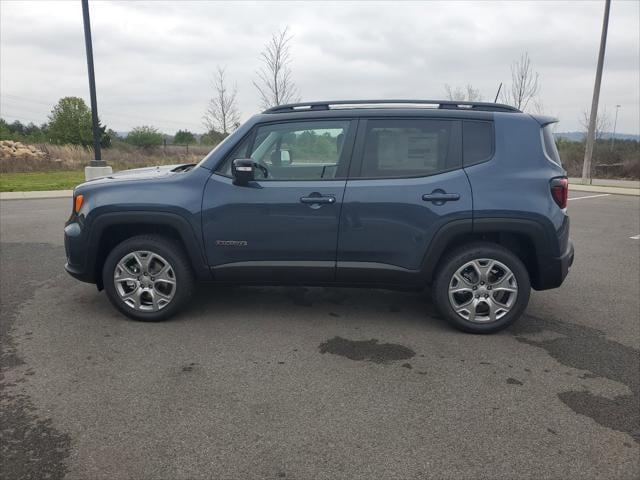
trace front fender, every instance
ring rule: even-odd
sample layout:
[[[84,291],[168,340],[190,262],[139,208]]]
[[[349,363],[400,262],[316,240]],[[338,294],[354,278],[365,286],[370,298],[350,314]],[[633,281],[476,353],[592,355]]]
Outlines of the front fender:
[[[142,230],[151,232],[155,229],[167,228],[172,230],[178,235],[184,246],[195,275],[200,280],[210,280],[211,276],[205,260],[202,244],[189,221],[185,218],[175,213],[158,211],[149,211],[140,210],[136,211],[114,212],[101,214],[91,219],[90,228],[86,228],[88,235],[82,243],[86,245],[84,257],[84,265],[82,269],[85,273],[85,280],[94,283],[100,283],[98,262],[102,260],[100,256],[100,246],[110,227],[125,227],[130,226],[134,234]]]

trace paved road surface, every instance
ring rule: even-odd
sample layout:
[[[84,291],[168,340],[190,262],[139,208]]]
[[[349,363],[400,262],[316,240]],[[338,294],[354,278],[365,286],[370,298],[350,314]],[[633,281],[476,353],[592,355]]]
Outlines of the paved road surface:
[[[640,234],[638,197],[575,195],[570,202],[577,259],[566,283],[560,290],[534,293],[526,316],[510,330],[493,336],[472,336],[453,331],[438,318],[425,295],[369,290],[250,288],[228,288],[201,292],[190,310],[175,320],[158,324],[135,323],[119,316],[93,286],[76,282],[63,272],[62,224],[71,206],[68,199],[1,202],[2,444],[2,478],[137,479],[256,478],[338,479],[373,478],[532,478],[628,479],[640,475],[640,388],[639,273],[640,241],[629,238]]]

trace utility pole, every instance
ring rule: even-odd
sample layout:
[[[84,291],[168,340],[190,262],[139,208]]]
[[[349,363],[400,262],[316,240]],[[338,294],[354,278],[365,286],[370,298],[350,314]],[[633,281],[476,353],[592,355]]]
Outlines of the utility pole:
[[[582,175],[582,184],[591,184],[591,163],[595,138],[595,133],[597,114],[602,74],[605,51],[609,17],[610,5],[610,0],[605,0],[604,16],[600,44],[595,82],[588,129]]]
[[[611,141],[610,151],[613,152],[615,141],[616,129],[617,123],[618,111],[621,105],[617,104],[619,105],[616,105],[616,109],[614,123],[613,133]]]
[[[89,166],[85,168],[85,179],[88,180],[106,175],[112,174],[112,169],[106,165],[106,162],[101,159],[101,149],[100,145],[101,135],[98,117],[96,92],[92,43],[90,21],[88,0],[81,0],[83,15],[84,32],[89,82],[91,110],[92,114],[94,157],[90,162]]]

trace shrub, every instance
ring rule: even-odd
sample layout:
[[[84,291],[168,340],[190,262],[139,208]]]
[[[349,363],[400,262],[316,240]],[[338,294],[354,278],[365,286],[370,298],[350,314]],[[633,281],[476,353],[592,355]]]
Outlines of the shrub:
[[[164,137],[162,133],[159,132],[157,128],[150,126],[140,126],[132,129],[129,133],[126,139],[127,142],[135,146],[148,150],[163,144]]]

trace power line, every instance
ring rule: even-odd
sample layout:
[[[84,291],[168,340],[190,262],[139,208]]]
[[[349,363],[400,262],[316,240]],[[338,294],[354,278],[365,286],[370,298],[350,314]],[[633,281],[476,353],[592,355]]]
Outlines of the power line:
[[[41,121],[22,116],[18,116],[11,114],[7,114],[3,112],[2,117],[6,117],[15,121],[27,121],[31,122],[35,124],[37,124]]]
[[[101,108],[101,111],[111,117],[115,117],[116,122],[122,118],[127,118],[147,121],[152,123],[156,122],[160,122],[174,126],[196,130],[202,127],[190,122],[186,123],[159,117],[150,117],[116,112],[110,108]],[[0,97],[8,97],[10,101],[20,102],[20,101],[51,106],[51,102],[24,97],[13,94],[9,94],[2,92]],[[21,110],[28,111],[30,110],[20,106]],[[32,110],[29,113],[41,113]]]

